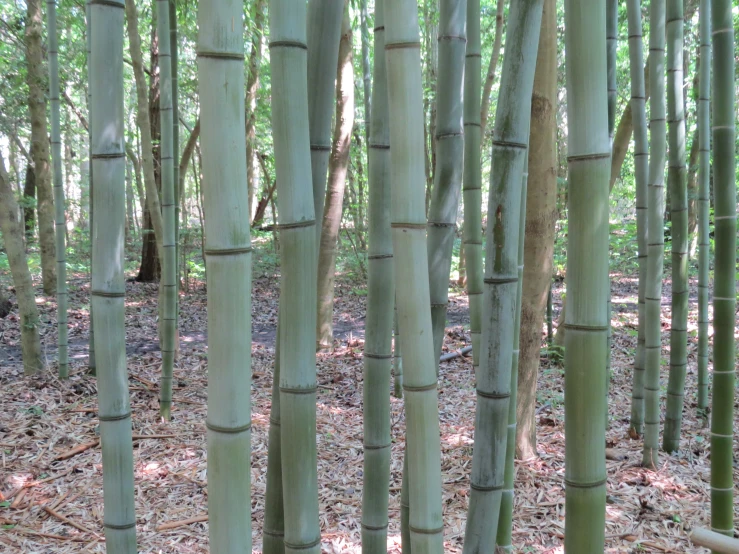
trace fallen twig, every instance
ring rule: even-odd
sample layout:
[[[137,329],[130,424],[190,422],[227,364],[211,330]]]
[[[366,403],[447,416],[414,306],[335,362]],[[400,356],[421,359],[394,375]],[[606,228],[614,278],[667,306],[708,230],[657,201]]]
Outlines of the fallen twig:
[[[73,457],[91,448],[96,447],[100,442],[99,438],[97,440],[79,445],[61,454],[54,458],[56,462],[57,461],[65,460]]]
[[[42,506],[41,508],[50,515],[71,526],[83,532],[96,536],[96,534],[82,525],[77,523],[63,515],[57,512],[50,507],[46,506]]]
[[[208,521],[208,514],[197,516],[182,520],[169,522],[159,525],[154,529],[157,531],[162,531],[174,529],[194,523],[203,522]]]
[[[440,357],[440,362],[444,362],[460,357],[467,356],[472,350],[472,346],[467,346],[459,350],[455,351],[444,355]]]

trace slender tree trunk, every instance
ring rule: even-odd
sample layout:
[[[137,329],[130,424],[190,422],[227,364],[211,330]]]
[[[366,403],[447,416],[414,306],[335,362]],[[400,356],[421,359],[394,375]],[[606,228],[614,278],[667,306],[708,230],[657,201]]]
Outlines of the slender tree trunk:
[[[23,196],[26,207],[23,208],[23,215],[25,236],[25,240],[29,242],[33,239],[35,228],[35,211],[34,207],[36,202],[36,180],[34,166],[29,163],[26,169],[24,186],[23,191]]]
[[[735,147],[736,143],[735,118],[735,68],[734,59],[735,37],[732,2],[727,0],[713,0],[711,8],[713,47],[713,114],[715,238],[714,279],[714,355],[711,427],[711,526],[713,530],[729,536],[733,535],[733,446],[736,357],[734,329],[736,322],[736,170]]]
[[[647,188],[649,174],[646,110],[646,101],[649,93],[646,83],[649,72],[640,70],[643,60],[643,44],[640,0],[628,0],[627,7],[631,84],[631,100],[630,107],[633,114],[637,236],[639,273],[638,292],[638,331],[632,390],[632,401],[630,423],[630,435],[635,436],[642,435],[645,411],[644,396],[645,373],[646,301],[647,255],[647,221],[648,217]]]
[[[383,554],[387,552],[388,503],[391,459],[390,376],[395,278],[390,219],[391,195],[389,173],[390,154],[386,62],[384,53],[385,41],[383,0],[376,4],[374,31],[374,76],[368,157],[369,173],[368,289],[365,334],[363,403],[364,455],[362,510],[362,554]]]
[[[687,356],[687,335],[689,290],[688,285],[688,204],[686,174],[686,154],[685,113],[683,87],[683,25],[683,0],[667,0],[667,33],[669,37],[667,53],[668,85],[669,155],[668,166],[668,183],[672,193],[670,206],[672,227],[672,288],[670,346],[670,364],[663,445],[664,451],[671,453],[679,450]]]
[[[270,0],[269,8],[271,81],[272,85],[272,117],[277,187],[281,202],[279,214],[281,273],[280,315],[278,344],[281,360],[279,380],[281,435],[280,440],[284,502],[284,548],[286,553],[316,554],[320,553],[320,534],[318,504],[316,432],[316,376],[315,353],[317,231],[316,220],[312,199],[316,190],[309,187],[306,177],[311,169],[308,96],[307,55],[310,50],[306,34],[306,4],[287,0]],[[325,18],[310,22],[308,27],[313,33],[318,22],[326,23]],[[312,15],[320,14],[325,2],[318,6],[314,0],[315,11]]]
[[[184,197],[184,194],[186,176],[200,133],[201,126],[199,116],[185,144],[179,164],[178,173],[179,184],[178,185],[178,191],[181,191]]]
[[[566,490],[565,550],[574,553],[603,552],[605,536],[606,475],[604,414],[605,410],[608,318],[607,309],[609,209],[608,184],[611,154],[610,150],[607,99],[602,86],[606,79],[606,68],[602,61],[606,55],[606,7],[604,3],[585,0],[566,0],[565,5],[568,124],[569,223],[567,268],[569,308],[565,324],[568,328],[565,343],[565,480]]]
[[[457,213],[462,181],[464,150],[463,100],[464,63],[466,50],[466,0],[441,0],[438,32],[439,54],[439,78],[436,126],[437,161],[429,213],[427,236],[429,267],[429,284],[435,361],[439,359],[442,349],[446,320],[451,264],[455,235]]]
[[[36,180],[38,220],[43,292],[48,296],[53,296],[56,292],[56,282],[55,215],[49,162],[50,156],[47,129],[46,100],[45,89],[46,80],[44,75],[42,37],[43,27],[42,5],[40,0],[27,0],[27,10],[25,36],[27,71],[27,82],[29,90],[28,103],[31,126],[31,156],[33,160]]]
[[[491,215],[486,231],[486,257],[483,304],[488,309],[483,313],[480,366],[476,375],[477,403],[475,422],[475,440],[471,473],[470,506],[464,545],[464,554],[494,551],[504,479],[508,412],[510,398],[516,294],[518,285],[518,248],[522,179],[528,148],[532,91],[544,0],[518,0],[512,3],[509,15],[506,45],[492,144],[491,165],[497,169],[491,175],[488,210]]]
[[[480,87],[481,60],[480,45],[480,0],[467,0],[467,44],[466,48],[463,111],[465,137],[464,142],[463,186],[464,221],[462,239],[465,259],[466,285],[470,315],[470,333],[473,352],[473,370],[477,376],[480,360],[480,343],[482,319],[483,275],[482,246],[482,207],[481,158]]]
[[[417,2],[410,0],[384,1],[385,14],[390,143],[393,147],[390,166],[392,194],[391,213],[393,244],[397,276],[396,291],[399,324],[404,355],[404,384],[407,430],[406,441],[410,539],[412,550],[418,553],[439,554],[443,553],[443,532],[441,482],[441,462],[437,389],[431,320],[429,307],[428,266],[424,201],[423,130],[423,97]]]
[[[130,52],[136,85],[137,105],[137,122],[141,136],[141,156],[146,194],[146,208],[142,230],[144,234],[144,254],[142,258],[141,270],[137,280],[142,281],[154,280],[156,272],[144,271],[147,267],[154,267],[145,263],[158,259],[163,268],[163,248],[164,226],[154,166],[154,157],[151,127],[150,104],[147,94],[147,85],[143,65],[140,35],[138,29],[138,15],[134,0],[125,0]],[[151,253],[147,256],[146,243],[147,239],[146,229],[153,229],[157,254]]]
[[[250,452],[251,422],[250,398],[251,378],[251,246],[249,228],[244,123],[244,72],[243,67],[244,33],[242,3],[201,0],[198,11],[198,78],[201,104],[203,177],[207,182],[204,195],[208,306],[208,349],[209,357],[207,433],[209,538],[212,554],[229,554],[237,552],[251,552]],[[166,68],[162,75],[162,108],[166,109]],[[160,25],[160,37],[166,31]],[[163,8],[158,16],[166,16]]]
[[[556,213],[556,179],[557,163],[556,140],[557,48],[556,6],[554,0],[544,0],[541,31],[538,49],[531,107],[531,127],[529,139],[529,175],[526,202],[526,237],[523,264],[523,286],[521,300],[520,355],[518,371],[517,425],[516,434],[516,454],[519,459],[527,460],[536,457],[536,427],[535,418],[537,381],[540,359],[542,323],[552,276],[552,267]]]
[[[125,167],[123,99],[123,42],[124,6],[121,0],[91,4],[91,14],[95,23],[91,36],[92,103],[91,110],[92,168],[94,196],[92,301],[95,318],[96,353],[99,363],[97,378],[100,426],[103,454],[104,523],[107,552],[111,554],[133,554],[137,552],[131,413],[127,383],[125,336],[124,228],[125,224]]]
[[[372,96],[371,74],[372,70],[370,62],[370,41],[368,23],[369,16],[367,5],[367,0],[359,0],[360,4],[359,9],[361,36],[362,68],[363,86],[364,116],[364,135],[365,143],[369,145],[370,137],[371,107],[370,100]]]
[[[704,414],[708,406],[708,398],[709,378],[708,374],[709,356],[709,341],[708,337],[709,323],[708,310],[710,281],[709,270],[710,245],[709,238],[710,164],[710,124],[711,62],[711,0],[701,0],[699,13],[700,23],[700,57],[703,61],[700,66],[698,114],[699,168],[699,180],[697,213],[699,241],[698,262],[699,266],[698,287],[698,342],[697,365],[698,382],[697,409]]]
[[[253,16],[254,26],[251,39],[251,48],[248,59],[248,76],[246,84],[246,104],[247,108],[246,127],[246,154],[249,209],[250,218],[254,213],[253,201],[257,191],[258,173],[256,163],[256,117],[257,99],[260,83],[259,79],[262,56],[262,50],[267,0],[257,0],[254,5]]]
[[[38,325],[39,321],[32,280],[26,258],[23,233],[23,228],[18,218],[19,208],[15,198],[10,179],[5,168],[4,161],[0,155],[0,227],[9,264],[19,310],[20,322],[22,358],[25,375],[31,375],[43,368]]]
[[[56,288],[57,304],[58,350],[57,354],[58,364],[58,372],[60,379],[68,379],[67,308],[66,268],[66,238],[65,197],[63,185],[60,118],[58,49],[56,18],[56,0],[47,0],[48,32],[49,80],[49,96],[51,103],[51,142],[53,157],[53,186],[55,210],[55,246],[57,267],[56,268]]]
[[[495,24],[495,32],[492,52],[488,67],[482,94],[482,103],[480,113],[480,129],[481,137],[484,139],[487,122],[490,110],[491,90],[494,82],[497,65],[500,57],[500,52],[502,41],[505,0],[497,0]]]
[[[336,111],[332,150],[329,165],[328,183],[320,239],[318,262],[317,343],[318,348],[330,348],[333,340],[333,323],[334,287],[337,250],[337,241],[341,223],[344,191],[351,147],[351,140],[354,121],[354,80],[351,23],[347,7],[343,19],[338,58],[338,67],[336,79]]]
[[[690,150],[689,150],[687,166],[687,186],[688,234],[689,244],[688,249],[690,259],[694,258],[697,250],[698,242],[698,223],[699,181],[699,132],[697,126],[692,137]],[[700,71],[700,63],[697,70]]]
[[[650,101],[650,142],[647,205],[648,209],[647,222],[647,273],[645,285],[645,379],[644,387],[645,425],[642,465],[655,469],[658,465],[660,410],[659,399],[660,392],[659,379],[661,360],[661,307],[664,241],[663,221],[664,205],[664,180],[666,123],[665,118],[665,80],[664,76],[665,44],[665,0],[651,0],[649,17],[650,29],[649,45],[650,53],[650,78],[652,95]]]

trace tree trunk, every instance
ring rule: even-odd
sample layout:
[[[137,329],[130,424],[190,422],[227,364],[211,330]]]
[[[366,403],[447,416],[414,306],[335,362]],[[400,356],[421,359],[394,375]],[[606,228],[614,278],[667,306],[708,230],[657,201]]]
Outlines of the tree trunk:
[[[691,146],[688,157],[687,170],[688,231],[689,243],[689,258],[695,257],[698,244],[698,219],[699,185],[699,132],[696,126],[692,139]]]
[[[248,59],[248,76],[246,84],[246,104],[247,108],[246,127],[246,152],[248,195],[248,207],[251,218],[253,214],[253,201],[255,197],[258,180],[257,177],[258,171],[255,163],[256,159],[256,117],[257,97],[259,89],[259,76],[261,63],[267,0],[256,0],[253,15],[254,27],[251,38],[251,48]]]
[[[332,150],[329,165],[328,181],[319,250],[318,265],[317,323],[316,328],[318,349],[329,348],[333,341],[333,321],[334,289],[337,249],[337,241],[341,223],[344,191],[351,147],[352,130],[354,123],[354,81],[351,22],[347,8],[343,17],[336,82],[336,111]]]
[[[541,331],[552,273],[552,265],[556,216],[556,180],[557,162],[556,141],[557,47],[556,8],[554,0],[545,0],[533,90],[531,110],[531,127],[529,141],[529,174],[526,207],[526,220],[524,256],[523,285],[521,305],[520,346],[517,410],[516,455],[519,459],[525,460],[537,457],[535,416],[537,383],[542,340]]]
[[[512,2],[509,15],[506,46],[492,142],[491,166],[496,168],[491,177],[488,201],[490,220],[486,229],[486,257],[483,304],[487,309],[483,312],[480,354],[481,365],[476,375],[477,403],[475,422],[475,439],[471,475],[470,507],[465,536],[464,553],[494,552],[499,519],[502,489],[504,484],[506,443],[511,385],[515,312],[518,283],[518,258],[523,176],[528,149],[532,91],[544,0],[532,0],[527,2]]]
[[[29,163],[26,169],[25,180],[23,192],[24,203],[23,216],[26,241],[30,242],[33,238],[35,229],[35,215],[36,193],[36,180],[34,166]]]
[[[367,5],[367,0],[360,0],[359,10],[361,35],[362,69],[363,83],[364,119],[364,135],[365,143],[369,144],[370,138],[371,105],[370,100],[372,92],[371,89],[371,75],[369,35],[368,22],[369,17]]]
[[[93,264],[91,293],[94,316],[96,354],[100,362],[97,380],[101,444],[103,452],[103,466],[104,526],[107,552],[119,554],[137,554],[134,475],[131,418],[125,347],[125,282],[124,277],[125,170],[123,96],[123,42],[124,6],[121,0],[106,0],[105,3],[91,3],[93,26],[91,42],[91,87],[92,91],[91,122],[91,148],[93,184]]]
[[[49,160],[50,162],[49,141],[47,131],[46,98],[45,89],[46,80],[43,64],[43,48],[42,44],[43,22],[42,6],[40,0],[28,0],[25,36],[26,45],[27,79],[29,91],[28,104],[31,123],[31,155],[34,165],[36,181],[38,219],[43,291],[48,296],[53,296],[56,292],[56,261],[54,207]]]
[[[141,155],[146,193],[146,209],[143,218],[142,233],[143,237],[142,260],[137,280],[141,282],[151,282],[158,278],[161,268],[162,245],[164,228],[157,184],[158,180],[154,162],[155,154],[152,141],[159,138],[151,133],[153,128],[158,129],[158,112],[152,118],[150,101],[147,95],[147,87],[142,58],[141,41],[138,29],[138,16],[134,0],[126,0],[126,12],[130,51],[136,85],[137,105],[137,122],[141,136]],[[152,43],[152,50],[156,51],[156,43]],[[152,87],[158,86],[152,78]]]
[[[243,3],[202,0],[198,7],[198,75],[202,120],[202,155],[205,203],[208,324],[208,404],[207,423],[209,543],[212,554],[229,554],[252,551],[250,461],[251,415],[250,397],[251,379],[251,248],[246,180],[243,52],[244,48]],[[162,91],[166,90],[166,74],[163,72]]]
[[[4,161],[0,155],[0,226],[19,308],[22,356],[25,375],[32,375],[43,367],[38,325],[39,320],[32,280],[26,258],[23,233],[23,228],[18,219],[19,208],[15,198],[10,179],[5,168]],[[4,302],[2,308],[6,307]]]
[[[437,362],[441,354],[446,321],[452,252],[454,246],[457,212],[462,182],[464,147],[464,136],[462,96],[466,47],[466,0],[444,0],[440,3],[438,32],[439,56],[439,78],[436,128],[437,160],[427,226],[427,247],[429,263],[429,280],[434,350],[434,357]]]

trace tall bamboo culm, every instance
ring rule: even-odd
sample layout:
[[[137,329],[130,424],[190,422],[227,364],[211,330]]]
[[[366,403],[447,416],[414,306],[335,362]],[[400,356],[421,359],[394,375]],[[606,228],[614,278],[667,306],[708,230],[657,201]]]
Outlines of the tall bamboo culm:
[[[606,12],[604,3],[587,0],[565,0],[565,36],[568,108],[568,182],[569,226],[567,252],[568,299],[565,323],[565,478],[566,494],[565,551],[573,553],[595,553],[604,551],[606,489],[605,434],[604,426],[608,321],[606,298],[608,293],[609,184],[611,155],[607,116],[607,96],[602,92],[607,70],[602,61],[606,55]]]
[[[687,359],[688,287],[688,209],[685,126],[683,83],[683,24],[683,0],[667,0],[666,14],[667,50],[667,111],[669,142],[668,181],[670,192],[672,271],[672,286],[670,348],[670,363],[663,444],[663,449],[669,453],[679,450]]]
[[[543,6],[543,0],[515,0],[511,4],[508,20],[502,73],[492,143],[492,171],[488,201],[489,221],[486,233],[486,258],[483,301],[482,338],[480,346],[480,365],[476,373],[477,403],[475,422],[475,438],[471,472],[470,504],[465,535],[464,554],[494,551],[504,478],[513,350],[516,301],[519,277],[518,258],[522,177],[527,156],[531,101]]]
[[[384,53],[385,39],[383,1],[376,3],[374,26],[374,78],[368,155],[369,173],[368,295],[365,333],[363,405],[364,409],[364,481],[362,503],[362,553],[367,554],[387,553],[388,504],[391,454],[390,403],[390,381],[395,280],[390,217],[390,152],[386,66]]]
[[[710,146],[711,136],[710,132],[711,52],[711,0],[701,0],[699,11],[700,43],[698,119],[699,161],[698,222],[699,245],[698,260],[699,271],[698,280],[698,338],[697,371],[698,382],[697,409],[704,413],[708,406],[708,381],[709,343],[708,339],[709,319],[708,314],[709,292],[709,260],[710,254],[709,231],[709,193],[710,171]]]
[[[308,111],[306,20],[306,3],[285,0],[269,0],[270,62],[272,85],[272,119],[277,187],[281,203],[278,218],[280,232],[281,282],[279,335],[280,361],[280,397],[282,482],[284,494],[284,548],[286,553],[316,554],[320,553],[320,534],[318,508],[316,430],[316,372],[315,359],[317,234],[311,182],[311,165]],[[330,66],[335,70],[335,59]]]
[[[636,198],[636,212],[638,255],[638,331],[632,390],[632,400],[630,424],[632,435],[642,435],[644,420],[645,339],[645,291],[647,271],[647,193],[648,171],[648,147],[646,117],[646,98],[644,72],[642,68],[644,62],[641,11],[641,0],[628,0],[627,7],[631,88],[631,104],[634,133],[634,155]]]
[[[417,2],[413,0],[386,0],[384,4],[390,140],[392,145],[390,169],[392,194],[391,211],[393,247],[395,263],[398,319],[404,356],[404,388],[407,436],[406,441],[410,540],[412,551],[431,554],[443,554],[443,531],[441,485],[441,462],[437,386],[430,311],[425,206],[424,143],[421,66]]]
[[[175,210],[174,218],[175,272],[174,312],[175,316],[174,331],[174,356],[177,357],[179,341],[179,308],[180,264],[180,209],[183,197],[183,191],[180,186],[179,164],[180,158],[179,123],[178,82],[178,59],[177,0],[168,0],[170,36],[171,81],[172,99],[172,141],[173,163],[173,179]]]
[[[91,0],[92,31],[91,38],[91,153],[94,196],[92,210],[97,215],[93,222],[92,308],[95,314],[94,324],[97,343],[96,353],[98,364],[97,378],[100,428],[103,463],[104,524],[107,554],[133,554],[137,553],[131,415],[126,364],[124,311],[125,307],[124,257],[125,213],[125,154],[123,92],[123,41],[124,5],[122,0]]]
[[[618,19],[618,0],[606,0],[606,22],[607,90],[608,128],[609,144],[612,148],[614,135],[617,103],[617,65],[618,31],[619,24]],[[612,307],[611,302],[610,263],[610,226],[609,229],[609,265],[607,275],[607,296],[606,300],[608,324],[607,337],[606,368],[606,405],[604,414],[606,429],[608,425],[608,391],[610,384],[611,358],[612,329],[611,320]]]
[[[91,84],[92,68],[91,39],[92,41],[92,21],[91,0],[86,0],[85,6],[86,16],[87,77],[88,81],[87,94],[88,126],[88,154],[89,158],[88,183],[89,221],[90,242],[92,243],[92,231],[94,222],[93,203],[93,180],[92,147],[91,131],[92,129],[92,88]],[[92,301],[90,302],[89,323],[88,368],[91,375],[96,375],[96,362],[94,338],[94,322]],[[92,290],[93,257],[93,253],[91,248],[90,259],[90,286]]]
[[[528,156],[527,156],[522,180],[521,201],[521,213],[519,221],[518,254],[518,282],[516,294],[516,304],[514,318],[514,333],[511,372],[511,395],[508,410],[508,425],[507,429],[504,486],[501,497],[501,504],[496,539],[497,549],[506,552],[513,552],[512,539],[513,507],[514,494],[516,429],[517,425],[516,412],[518,381],[518,372],[520,349],[521,304],[524,263],[524,242],[526,222],[526,209],[528,170]]]
[[[651,0],[649,9],[650,35],[649,39],[650,117],[650,131],[651,135],[649,155],[647,237],[647,272],[645,290],[646,313],[645,324],[645,377],[644,390],[645,416],[643,453],[642,464],[646,467],[656,468],[658,464],[660,409],[661,317],[661,305],[664,247],[663,217],[664,209],[664,176],[666,147],[665,96],[665,0]]]
[[[480,361],[480,345],[482,318],[483,282],[482,225],[481,139],[481,79],[480,0],[467,0],[467,37],[463,99],[464,143],[463,188],[464,219],[463,232],[463,246],[467,278],[466,283],[470,315],[470,333],[473,351],[473,369],[476,375]]]
[[[203,178],[211,185],[204,188],[205,234],[205,250],[208,291],[208,401],[207,426],[209,539],[211,553],[222,554],[251,551],[250,454],[251,423],[250,402],[251,372],[251,260],[250,223],[246,182],[244,87],[244,39],[243,4],[235,0],[202,0],[198,8],[198,77],[201,106],[201,134]],[[170,237],[174,234],[173,224],[167,232]],[[161,9],[159,15],[165,15],[168,11]]]
[[[443,343],[447,310],[451,260],[455,237],[456,222],[462,179],[464,155],[463,94],[466,45],[466,16],[467,0],[441,0],[439,6],[438,45],[438,78],[435,135],[436,145],[436,163],[432,193],[428,216],[427,247],[429,262],[429,274],[431,309],[435,359],[439,360]]]
[[[733,421],[736,357],[734,336],[736,311],[736,238],[737,233],[735,167],[735,99],[734,32],[731,0],[713,0],[711,8],[713,47],[712,69],[714,81],[712,93],[713,115],[714,221],[715,248],[714,267],[713,325],[714,331],[712,407],[711,422],[711,526],[713,530],[729,536],[733,536],[733,473],[732,450],[734,432]]]
[[[172,88],[172,69],[170,51],[169,0],[157,0],[157,31],[162,40],[159,41],[160,77],[160,93],[159,104],[161,137],[160,142],[160,168],[162,199],[163,241],[163,263],[159,298],[163,305],[160,311],[162,366],[160,386],[160,415],[166,420],[170,420],[172,400],[172,385],[175,351],[176,326],[177,268],[175,233],[176,225],[174,171]]]
[[[48,0],[47,4],[49,79],[51,111],[51,142],[53,169],[53,186],[55,210],[56,250],[57,267],[56,284],[58,340],[58,374],[61,379],[68,379],[68,348],[66,266],[66,242],[65,200],[63,184],[60,121],[59,75],[58,60],[58,47],[56,17],[56,0]]]

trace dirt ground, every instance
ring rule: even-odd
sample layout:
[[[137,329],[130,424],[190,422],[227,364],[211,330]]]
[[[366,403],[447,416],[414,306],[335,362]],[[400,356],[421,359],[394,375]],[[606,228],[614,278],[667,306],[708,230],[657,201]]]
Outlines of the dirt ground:
[[[34,378],[22,378],[17,311],[0,321],[0,495],[0,552],[104,552],[101,454],[97,432],[95,379],[86,375],[87,313],[80,307],[87,296],[87,284],[81,279],[72,283],[70,301],[71,378],[61,383],[54,374],[55,306],[52,301],[40,304],[48,369]],[[158,381],[160,357],[156,343],[156,286],[129,282],[127,286],[127,335],[129,382],[133,415],[137,526],[140,553],[208,553],[206,460],[205,455],[206,373],[205,294],[202,285],[181,298],[181,354],[176,367],[173,421],[164,424],[158,416]],[[695,410],[697,329],[694,298],[691,307],[689,359],[681,449],[675,456],[661,454],[659,471],[641,469],[641,441],[628,438],[633,353],[636,345],[636,285],[634,279],[613,275],[613,337],[608,443],[620,459],[608,461],[607,552],[707,552],[689,544],[688,529],[709,526],[709,431]],[[362,484],[362,364],[364,297],[348,284],[339,283],[335,313],[337,336],[334,349],[318,356],[318,434],[320,515],[323,552],[359,552]],[[516,465],[514,542],[517,553],[563,553],[564,511],[564,416],[563,371],[542,355],[537,418],[538,459]],[[461,552],[468,500],[475,401],[474,383],[470,358],[458,358],[440,365],[439,410],[441,423],[445,551]],[[278,292],[275,279],[256,279],[253,299],[252,480],[253,552],[261,551],[267,452],[267,438]],[[403,401],[392,399],[393,454],[388,552],[400,552],[399,504],[404,428]],[[468,344],[466,295],[460,291],[452,297],[445,349],[454,350]],[[666,364],[669,341],[669,290],[666,286],[663,307],[663,357]],[[662,374],[663,391],[667,381],[666,365]],[[192,518],[194,522],[161,528]],[[555,293],[555,306],[560,306],[559,291]]]

